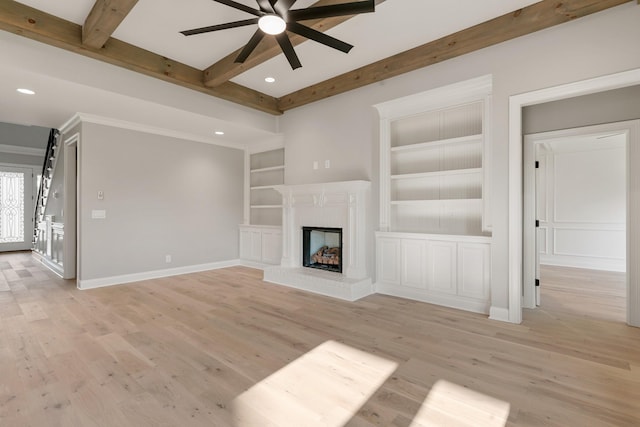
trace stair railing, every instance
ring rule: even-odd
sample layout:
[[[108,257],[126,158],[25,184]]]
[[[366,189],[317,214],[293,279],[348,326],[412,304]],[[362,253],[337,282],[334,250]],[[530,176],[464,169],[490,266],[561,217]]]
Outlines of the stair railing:
[[[34,212],[34,224],[33,245],[36,249],[39,229],[38,226],[42,219],[44,208],[44,197],[46,182],[52,178],[53,159],[55,158],[55,151],[60,133],[57,129],[51,129],[49,135],[42,171],[40,184],[38,187],[38,191],[36,201],[36,206]]]

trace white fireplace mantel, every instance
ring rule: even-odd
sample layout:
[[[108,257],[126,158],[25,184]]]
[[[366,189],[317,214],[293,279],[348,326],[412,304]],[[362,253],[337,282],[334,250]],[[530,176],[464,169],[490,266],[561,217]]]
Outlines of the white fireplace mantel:
[[[266,269],[264,279],[268,281],[345,299],[353,300],[373,292],[367,260],[367,227],[371,184],[367,181],[345,181],[328,183],[293,185],[282,185],[274,187],[283,195],[282,258],[280,266]],[[302,267],[302,230],[303,226],[319,227],[342,228],[343,236],[342,253],[343,273],[322,272]]]

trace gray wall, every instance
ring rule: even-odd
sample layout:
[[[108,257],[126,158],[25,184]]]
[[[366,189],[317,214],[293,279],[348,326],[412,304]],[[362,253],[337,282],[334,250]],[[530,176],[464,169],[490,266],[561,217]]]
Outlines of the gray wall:
[[[371,179],[373,183],[373,196],[378,194],[378,120],[371,105],[488,74],[493,74],[493,118],[488,125],[492,135],[492,153],[484,164],[492,171],[491,222],[493,226],[491,299],[493,308],[508,308],[508,271],[509,259],[508,244],[509,96],[632,69],[640,68],[637,41],[640,37],[640,8],[636,2],[628,2],[618,7],[456,58],[290,111],[281,118],[281,128],[285,134],[287,183],[292,184],[347,179]],[[327,155],[335,165],[333,172],[313,171],[311,167],[314,160],[323,160]],[[377,216],[377,205],[374,201],[372,212]]]
[[[46,149],[50,129],[36,126],[26,126],[8,123],[0,122],[0,145],[17,146],[31,148]],[[26,165],[42,166],[44,160],[43,156],[36,156],[21,154],[6,153],[0,150],[0,163]]]
[[[17,154],[8,153],[0,151],[0,163],[14,164],[19,165],[28,165],[37,166],[37,170],[40,172],[43,164],[44,158],[39,156],[33,156],[29,155]]]
[[[243,220],[243,175],[244,155],[242,151],[173,138],[83,122],[80,146],[80,263],[80,280],[86,280],[229,260],[238,258],[238,226]],[[106,210],[106,219],[91,219],[91,210]],[[104,200],[97,200],[98,190],[104,191]],[[170,264],[165,263],[165,255],[171,255],[173,260]]]
[[[640,119],[640,85],[588,95],[526,107],[523,110],[523,134],[528,134],[593,125],[636,119]]]
[[[50,129],[37,126],[26,126],[8,123],[0,122],[0,145],[13,145],[26,147],[46,149]]]

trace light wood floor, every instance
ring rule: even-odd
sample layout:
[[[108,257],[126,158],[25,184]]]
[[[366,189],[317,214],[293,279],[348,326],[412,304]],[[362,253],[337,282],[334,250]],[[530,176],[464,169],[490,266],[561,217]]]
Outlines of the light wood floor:
[[[541,309],[572,316],[580,316],[626,323],[626,274],[622,273],[573,268],[541,265],[540,269],[541,285]]]
[[[329,426],[496,426],[505,425],[584,426],[640,426],[640,330],[617,322],[561,311],[570,304],[549,301],[545,308],[525,312],[522,326],[489,321],[483,316],[385,296],[370,296],[354,304],[263,283],[260,271],[239,267],[87,291],[76,291],[75,284],[55,278],[25,253],[0,254],[0,426]]]

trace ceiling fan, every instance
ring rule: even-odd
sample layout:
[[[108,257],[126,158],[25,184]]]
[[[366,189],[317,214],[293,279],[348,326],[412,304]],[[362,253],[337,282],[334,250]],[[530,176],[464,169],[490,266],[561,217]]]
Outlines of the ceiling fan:
[[[296,69],[302,66],[290,40],[285,30],[302,36],[346,53],[351,50],[353,46],[298,22],[308,20],[365,13],[375,11],[375,0],[360,1],[290,10],[296,0],[256,0],[260,9],[255,9],[232,0],[213,0],[220,3],[256,16],[255,18],[182,31],[183,35],[188,36],[244,26],[258,24],[258,29],[236,58],[235,63],[243,63],[254,50],[266,34],[274,35],[292,68]]]

